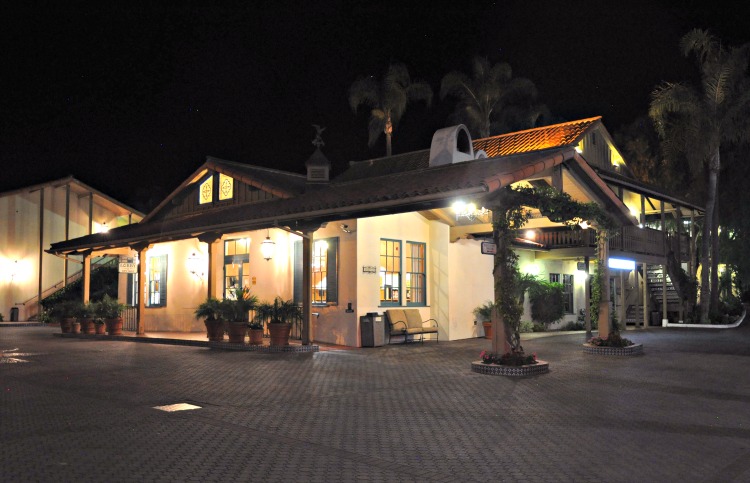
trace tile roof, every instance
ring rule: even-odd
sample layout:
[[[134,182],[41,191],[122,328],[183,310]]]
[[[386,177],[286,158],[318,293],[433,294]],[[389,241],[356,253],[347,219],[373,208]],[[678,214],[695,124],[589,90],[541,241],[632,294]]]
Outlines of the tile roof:
[[[473,143],[475,151],[484,150],[488,157],[504,156],[514,154],[557,148],[574,146],[585,132],[593,125],[601,120],[601,116],[591,118],[542,127],[476,140]]]
[[[506,156],[558,148],[571,147],[577,144],[584,133],[592,126],[601,120],[601,116],[569,122],[475,140],[473,142],[474,151],[484,150],[488,157]],[[350,162],[349,168],[336,178],[336,182],[368,178],[401,172],[412,171],[429,167],[429,150],[423,150],[391,156],[356,162]]]

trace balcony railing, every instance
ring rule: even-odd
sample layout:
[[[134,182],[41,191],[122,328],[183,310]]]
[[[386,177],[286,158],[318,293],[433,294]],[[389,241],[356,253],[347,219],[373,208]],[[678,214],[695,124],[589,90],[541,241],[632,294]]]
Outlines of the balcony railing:
[[[619,229],[609,237],[609,249],[614,250],[662,257],[667,255],[668,247],[677,252],[677,234],[669,234],[665,235],[662,231],[649,228],[641,228],[633,226],[627,226]],[[535,241],[543,245],[548,249],[572,248],[581,247],[596,247],[596,231],[591,229],[585,230],[562,229],[554,231],[546,231],[538,234]],[[685,260],[688,256],[688,239],[686,235],[680,234],[680,243],[681,259]]]

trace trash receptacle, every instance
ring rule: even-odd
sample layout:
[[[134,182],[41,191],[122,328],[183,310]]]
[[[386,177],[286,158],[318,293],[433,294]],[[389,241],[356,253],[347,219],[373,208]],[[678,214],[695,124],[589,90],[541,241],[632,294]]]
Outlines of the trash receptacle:
[[[652,311],[651,314],[650,326],[661,326],[662,324],[661,313],[657,311]]]
[[[378,347],[384,345],[384,329],[383,316],[377,313],[369,313],[366,315],[360,317],[361,343],[362,347]]]
[[[10,321],[13,322],[18,322],[19,316],[19,309],[16,307],[14,307],[10,309]]]

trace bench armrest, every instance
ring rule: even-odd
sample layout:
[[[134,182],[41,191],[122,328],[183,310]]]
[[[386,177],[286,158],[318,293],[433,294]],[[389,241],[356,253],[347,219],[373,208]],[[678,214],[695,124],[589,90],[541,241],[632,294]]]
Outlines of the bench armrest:
[[[392,323],[389,321],[390,331],[397,330],[401,330],[405,332],[407,328],[407,325],[405,321],[396,321]],[[400,328],[396,326],[400,324],[402,327]]]
[[[427,327],[438,327],[438,324],[436,319],[427,319],[422,322],[422,326],[425,327],[425,324],[430,323],[432,323]]]

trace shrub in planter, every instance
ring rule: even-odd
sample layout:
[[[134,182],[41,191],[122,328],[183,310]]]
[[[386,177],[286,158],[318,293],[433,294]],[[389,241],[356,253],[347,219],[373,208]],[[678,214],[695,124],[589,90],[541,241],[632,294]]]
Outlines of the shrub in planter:
[[[204,319],[204,323],[206,327],[208,341],[222,341],[224,337],[224,323],[222,318],[221,301],[213,297],[208,297],[206,301],[200,304],[195,311],[194,314],[197,319]]]
[[[122,317],[122,313],[126,308],[125,304],[120,303],[118,300],[106,294],[98,304],[98,315],[106,326],[109,335],[121,335],[123,322]]]

